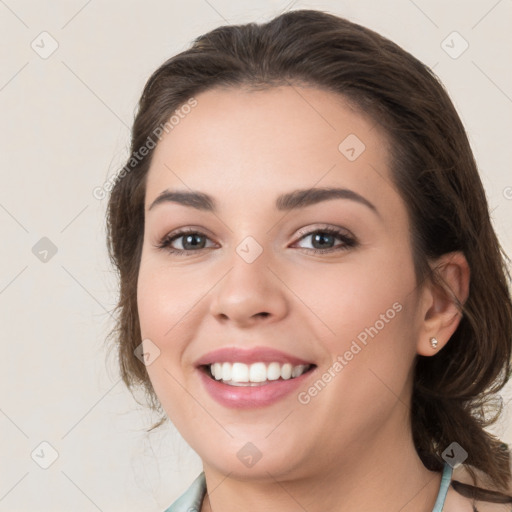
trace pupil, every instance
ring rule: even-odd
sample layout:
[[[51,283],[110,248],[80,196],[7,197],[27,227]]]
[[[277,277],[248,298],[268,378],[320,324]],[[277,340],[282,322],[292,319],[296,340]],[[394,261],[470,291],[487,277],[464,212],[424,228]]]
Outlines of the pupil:
[[[324,244],[325,240],[328,239],[328,240],[327,244],[330,240],[332,243],[332,241],[333,235],[327,234],[316,234],[314,238],[315,243],[316,242],[320,242],[321,247],[326,244]]]
[[[196,234],[190,234],[192,235],[187,235],[185,238],[184,244],[183,244],[186,249],[188,244],[192,247],[199,247],[197,246],[202,244],[200,243],[202,242],[196,243],[193,242],[194,238],[201,238],[201,236]]]

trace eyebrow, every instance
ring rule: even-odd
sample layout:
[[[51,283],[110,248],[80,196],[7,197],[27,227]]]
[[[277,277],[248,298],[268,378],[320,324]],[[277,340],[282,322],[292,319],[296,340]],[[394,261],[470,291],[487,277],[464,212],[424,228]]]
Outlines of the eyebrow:
[[[349,189],[341,188],[310,188],[308,189],[300,189],[278,196],[276,203],[276,209],[280,211],[289,211],[302,208],[325,201],[335,199],[346,199],[354,201],[364,205],[380,216],[376,207],[369,201],[359,194]],[[194,208],[200,210],[214,213],[217,212],[216,201],[210,195],[196,191],[174,191],[166,189],[152,202],[147,211],[152,209],[159,204],[171,202]]]

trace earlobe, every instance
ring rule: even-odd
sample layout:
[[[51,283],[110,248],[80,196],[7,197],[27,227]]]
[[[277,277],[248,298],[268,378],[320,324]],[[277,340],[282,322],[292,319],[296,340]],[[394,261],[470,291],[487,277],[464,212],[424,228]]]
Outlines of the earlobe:
[[[419,355],[428,356],[434,355],[446,345],[458,326],[462,317],[461,307],[466,301],[469,295],[470,269],[463,252],[452,252],[444,255],[432,263],[432,277],[424,287],[424,309],[422,313],[422,325],[417,345],[417,351]]]

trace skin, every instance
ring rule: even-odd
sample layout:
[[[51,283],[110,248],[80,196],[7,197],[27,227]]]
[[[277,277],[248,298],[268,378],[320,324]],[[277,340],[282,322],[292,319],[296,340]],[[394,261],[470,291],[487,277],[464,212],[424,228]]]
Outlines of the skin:
[[[197,96],[197,106],[158,143],[147,178],[145,231],[138,285],[138,304],[142,339],[151,339],[161,353],[147,368],[151,382],[168,416],[202,460],[210,496],[203,501],[202,511],[296,511],[302,507],[310,512],[343,511],[431,511],[440,487],[440,474],[425,469],[414,448],[408,417],[413,363],[417,354],[431,356],[444,347],[461,318],[453,303],[429,282],[418,285],[414,271],[407,210],[391,179],[387,138],[374,122],[353,109],[340,95],[310,87],[285,86],[258,91],[214,88]],[[267,407],[244,410],[231,409],[217,403],[206,392],[193,363],[208,351],[227,346],[269,346],[313,362],[318,366],[299,391],[307,390],[350,346],[353,340],[397,302],[403,307],[307,405],[299,403],[296,392]],[[378,211],[351,199],[333,199],[290,212],[277,211],[274,201],[279,194],[310,187],[340,187],[353,190],[372,203]],[[434,262],[461,301],[467,296],[469,273],[464,256],[454,252]],[[166,201],[148,210],[157,196],[166,189],[202,191],[212,196],[218,205],[217,214]],[[177,255],[156,247],[163,237],[190,226],[207,236],[206,249],[188,249],[188,255]],[[344,248],[323,254],[313,254],[314,238],[297,232],[301,228],[310,233],[327,225],[348,230],[358,241],[350,248],[336,237],[324,247]],[[337,148],[349,134],[355,134],[367,147],[355,161],[349,161]],[[250,235],[264,250],[250,265],[236,253],[237,246]],[[245,467],[236,454],[247,442],[253,443],[263,455],[253,467]],[[183,250],[184,237],[174,240],[172,247]],[[428,342],[433,335],[440,341],[436,352]]]

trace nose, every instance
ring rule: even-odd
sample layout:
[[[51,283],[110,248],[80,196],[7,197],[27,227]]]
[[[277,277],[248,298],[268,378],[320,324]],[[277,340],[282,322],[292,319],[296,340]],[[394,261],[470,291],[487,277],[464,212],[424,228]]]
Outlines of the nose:
[[[232,267],[212,291],[213,296],[210,307],[210,312],[220,323],[232,323],[239,327],[249,327],[262,322],[273,323],[285,317],[288,313],[288,303],[286,295],[286,285],[275,275],[279,275],[275,270],[268,267],[268,260],[262,255],[251,263],[246,262],[237,253],[230,261]]]

